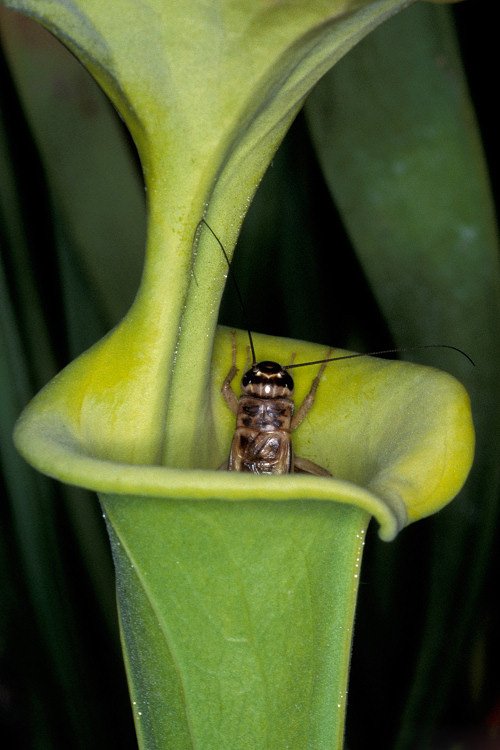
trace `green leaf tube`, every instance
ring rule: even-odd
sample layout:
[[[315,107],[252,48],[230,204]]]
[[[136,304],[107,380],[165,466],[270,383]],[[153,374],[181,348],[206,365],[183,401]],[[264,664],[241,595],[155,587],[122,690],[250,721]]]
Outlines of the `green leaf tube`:
[[[203,214],[229,250],[232,246],[248,204],[274,151],[312,85],[354,42],[407,2],[319,2],[271,6],[266,2],[184,2],[73,2],[6,2],[39,18],[81,58],[121,111],[136,141],[143,165],[149,202],[148,249],[140,291],[127,316],[109,335],[70,365],[39,394],[21,416],[15,434],[19,450],[40,471],[100,492],[115,553],[123,642],[141,748],[184,747],[341,747],[353,616],[363,536],[370,514],[379,518],[382,538],[391,539],[405,524],[440,509],[462,486],[473,458],[473,431],[467,394],[457,381],[434,370],[367,358],[326,368],[313,410],[296,434],[296,452],[327,467],[334,479],[303,476],[255,477],[215,471],[228,450],[233,423],[219,390],[231,362],[230,331],[216,331],[217,310],[227,269],[213,236],[195,231]],[[263,359],[308,361],[324,357],[325,348],[256,336]],[[296,373],[297,402],[308,392],[308,373]],[[245,333],[237,335],[240,370],[245,358]]]

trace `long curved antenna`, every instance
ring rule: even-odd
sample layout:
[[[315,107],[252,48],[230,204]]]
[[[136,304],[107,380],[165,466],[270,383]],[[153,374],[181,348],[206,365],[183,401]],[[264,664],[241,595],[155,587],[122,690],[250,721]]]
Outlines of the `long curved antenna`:
[[[475,366],[474,361],[462,350],[454,346],[443,344],[429,344],[425,345],[421,345],[401,348],[389,349],[378,351],[363,353],[357,353],[321,360],[295,364],[292,364],[283,366],[284,370],[311,365],[321,364],[325,362],[329,362],[366,356],[374,356],[383,354],[387,354],[431,348],[447,348],[458,352],[468,359],[471,364]]]
[[[252,355],[252,365],[256,365],[257,363],[253,341],[243,300],[238,284],[229,259],[221,241],[214,231],[210,226],[206,220],[202,218],[198,225],[197,230],[203,224],[207,227],[218,243],[225,257],[228,267],[239,301],[249,339],[250,347]]]

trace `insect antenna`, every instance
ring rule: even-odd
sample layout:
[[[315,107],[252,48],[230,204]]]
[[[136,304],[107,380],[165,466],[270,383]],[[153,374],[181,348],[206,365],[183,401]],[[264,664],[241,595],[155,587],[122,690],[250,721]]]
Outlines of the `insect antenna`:
[[[426,349],[435,348],[446,348],[457,352],[462,355],[475,367],[475,363],[469,355],[461,349],[452,345],[444,344],[424,344],[407,347],[386,349],[362,353],[357,353],[319,360],[300,363],[292,363],[288,365],[284,365],[282,369],[285,370],[343,360],[369,356],[374,356]],[[203,217],[198,225],[195,235],[197,234],[201,225],[205,225],[209,230],[219,245],[226,261],[237,295],[248,335],[252,358],[252,366],[257,364],[254,345],[246,311],[241,292],[229,258],[221,241],[212,228]]]
[[[252,365],[256,365],[257,362],[255,352],[253,340],[243,300],[237,281],[236,276],[233,271],[229,258],[221,241],[206,220],[202,218],[198,226],[203,224],[207,227],[218,243],[226,260],[228,267],[239,301],[248,335],[252,357]]]
[[[414,346],[382,350],[364,353],[357,353],[321,360],[295,364],[295,363],[283,366],[284,370],[311,365],[321,364],[325,362],[337,361],[342,360],[367,356],[373,356],[385,354],[389,354],[422,349],[435,348],[447,348],[458,352],[464,356],[474,367],[475,364],[471,357],[462,350],[454,346],[445,344],[426,344]]]

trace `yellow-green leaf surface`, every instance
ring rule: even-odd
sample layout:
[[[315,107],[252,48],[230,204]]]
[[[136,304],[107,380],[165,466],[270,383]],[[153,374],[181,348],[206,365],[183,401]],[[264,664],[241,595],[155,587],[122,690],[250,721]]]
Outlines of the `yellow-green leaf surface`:
[[[112,424],[108,421],[107,401],[100,398],[102,420],[113,430],[111,445],[120,445],[127,437],[129,423],[134,423],[134,450],[128,457],[138,463],[166,463],[179,466],[196,466],[207,442],[208,415],[204,400],[219,302],[227,270],[218,245],[206,230],[195,243],[195,230],[204,212],[229,251],[232,247],[249,202],[270,159],[308,91],[321,75],[362,36],[407,2],[384,0],[372,3],[343,1],[271,4],[267,2],[191,2],[117,0],[112,3],[84,0],[70,5],[60,2],[21,1],[4,3],[36,17],[57,34],[96,77],[121,112],[137,144],[144,171],[149,204],[149,226],[146,262],[141,287],[131,311],[100,349],[99,368],[91,373],[110,393],[120,384],[120,406],[116,408]],[[173,438],[182,426],[190,448]]]
[[[135,719],[141,747],[341,748],[352,626],[364,534],[371,513],[379,518],[382,538],[391,539],[403,524],[439,509],[460,489],[472,460],[473,436],[468,397],[462,386],[450,376],[434,369],[366,357],[331,363],[324,373],[313,408],[294,436],[296,452],[330,469],[334,479],[304,476],[263,477],[216,471],[133,465],[134,427],[132,422],[120,446],[108,444],[107,423],[93,420],[91,390],[107,395],[100,382],[80,375],[86,357],[71,365],[34,400],[18,424],[16,436],[19,449],[39,470],[99,491],[109,526],[116,566],[121,623]],[[216,338],[211,382],[205,396],[212,428],[208,441],[214,470],[227,455],[235,422],[219,390],[231,363],[231,334],[223,327]],[[326,348],[256,335],[257,352],[272,359],[306,361],[324,356]],[[308,393],[313,367],[296,370],[297,403]],[[246,333],[237,333],[240,369],[246,362]],[[120,403],[116,387],[108,404],[108,424],[113,423],[113,403]]]
[[[58,479],[99,491],[109,524],[117,571],[121,621],[138,734],[142,747],[338,748],[341,744],[353,615],[363,536],[370,514],[378,518],[383,539],[391,539],[406,524],[442,508],[464,483],[472,460],[473,433],[467,394],[454,378],[434,370],[368,358],[330,364],[325,371],[313,409],[295,434],[295,452],[328,468],[333,478],[302,476],[264,477],[215,471],[228,453],[234,421],[219,391],[231,363],[231,335],[226,328],[216,334],[217,314],[227,269],[217,241],[206,228],[196,231],[203,214],[229,251],[262,174],[307,93],[322,74],[357,41],[390,14],[410,3],[395,1],[240,2],[85,0],[74,2],[22,1],[4,3],[39,18],[81,59],[111,97],[134,135],[144,171],[149,204],[148,246],[141,287],[131,310],[115,329],[57,376],[24,411],[16,430],[17,447],[34,466]],[[255,336],[260,359],[311,361],[325,356],[327,348]],[[307,367],[296,371],[297,403],[304,397],[315,374]],[[246,360],[246,334],[237,334],[240,370]]]
[[[290,475],[282,477],[249,476],[215,470],[227,456],[235,421],[219,390],[231,363],[231,337],[228,329],[221,329],[216,342],[211,379],[205,394],[204,410],[209,427],[208,445],[198,444],[200,460],[196,462],[196,446],[190,460],[200,468],[191,470],[157,465],[142,465],[134,459],[141,448],[132,418],[119,442],[113,434],[115,414],[121,415],[120,387],[128,388],[126,367],[115,381],[103,382],[99,365],[104,348],[102,343],[67,368],[37,396],[21,417],[16,430],[17,445],[29,461],[42,471],[66,481],[103,492],[199,499],[216,498],[237,502],[254,498],[282,501],[293,498],[352,503],[378,517],[383,538],[391,539],[405,524],[439,510],[461,488],[472,462],[473,436],[468,395],[454,378],[435,369],[366,357],[333,363],[327,367],[312,411],[295,435],[296,452],[330,470],[335,479]],[[289,362],[294,351],[298,361],[317,360],[328,352],[322,347],[256,335],[257,350],[267,359]],[[312,379],[307,367],[296,371],[297,403],[305,396]],[[244,367],[246,356],[246,334],[239,333],[239,368]],[[190,435],[189,425],[174,436],[186,452],[190,449],[185,435]]]

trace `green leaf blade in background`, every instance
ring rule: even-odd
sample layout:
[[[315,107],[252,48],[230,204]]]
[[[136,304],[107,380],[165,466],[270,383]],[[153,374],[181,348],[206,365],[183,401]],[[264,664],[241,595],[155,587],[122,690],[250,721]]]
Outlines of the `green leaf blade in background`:
[[[1,56],[0,215],[1,275],[0,294],[0,441],[2,501],[2,554],[8,585],[2,581],[2,603],[6,618],[1,631],[2,729],[6,746],[45,750],[61,747],[88,748],[133,747],[133,727],[128,714],[126,685],[122,673],[114,599],[114,578],[108,542],[97,503],[84,490],[61,486],[34,472],[18,455],[11,440],[14,422],[32,395],[67,361],[68,353],[104,334],[107,326],[104,320],[89,334],[89,309],[97,319],[93,292],[86,288],[83,300],[68,292],[68,278],[56,260],[56,240],[60,227],[52,223],[54,214],[62,215],[46,193],[50,172],[43,174],[37,150],[31,136],[4,61]],[[115,693],[118,722],[110,722],[105,702],[111,691]],[[32,80],[36,73],[36,44],[23,48],[32,64]],[[59,137],[66,124],[54,117],[51,137]],[[73,248],[63,260],[66,270],[76,256]],[[7,31],[6,10],[1,7],[0,28]],[[72,277],[82,276],[82,263],[72,265]],[[48,102],[53,81],[45,80],[36,96],[48,85]],[[72,118],[85,129],[76,106]]]
[[[3,703],[4,741],[18,748],[22,742],[35,750],[49,750],[57,743],[64,744],[70,735],[72,747],[84,749],[90,744],[103,749],[120,736],[121,728],[116,731],[103,720],[103,699],[111,685],[107,671],[118,657],[116,645],[106,652],[102,642],[92,643],[92,654],[84,654],[90,639],[85,604],[91,603],[95,617],[104,621],[93,631],[109,644],[113,643],[115,619],[110,598],[112,581],[108,555],[103,547],[103,533],[96,522],[96,510],[77,488],[62,488],[55,492],[52,482],[34,472],[18,455],[12,443],[12,431],[20,409],[29,398],[32,388],[29,378],[31,368],[13,308],[4,270],[0,264],[0,457],[2,465],[2,556],[3,560],[2,609],[5,613],[0,626],[1,661],[4,696]],[[94,590],[91,594],[88,582],[79,577],[79,564],[72,578],[66,574],[73,552],[67,548],[80,541],[83,558],[98,565],[100,569],[89,569]],[[73,525],[66,515],[82,499],[85,507],[78,514],[78,523]],[[93,672],[99,664],[104,671],[99,690],[95,684]],[[102,738],[95,744],[94,727],[102,725]],[[86,547],[77,531],[86,530]],[[119,695],[124,686],[118,681],[114,686]],[[101,701],[95,700],[101,690]],[[64,533],[65,544],[60,543]]]
[[[107,98],[74,57],[45,29],[25,16],[0,8],[0,31],[7,60],[44,168],[52,209],[56,215],[58,231],[55,240],[60,243],[59,256],[64,275],[62,281],[68,297],[65,304],[67,314],[71,315],[71,298],[81,275],[87,296],[91,299],[86,316],[100,317],[92,340],[90,332],[86,346],[72,347],[74,356],[95,341],[99,323],[109,328],[125,315],[138,289],[143,260],[146,233],[144,188],[138,167],[131,158],[130,146]]]
[[[449,692],[452,676],[481,588],[496,525],[500,479],[497,457],[500,428],[499,369],[500,277],[498,259],[498,239],[492,198],[479,135],[459,58],[450,16],[446,9],[419,4],[390,21],[365,40],[321,82],[307,104],[308,120],[324,173],[362,265],[398,347],[418,343],[451,343],[464,349],[476,362],[475,370],[464,360],[436,352],[428,359],[459,376],[471,395],[478,440],[475,468],[459,501],[434,520],[433,573],[428,594],[428,618],[422,641],[416,680],[411,687],[397,748],[414,748],[416,724],[423,739],[430,733]],[[466,552],[476,550],[472,561]]]

